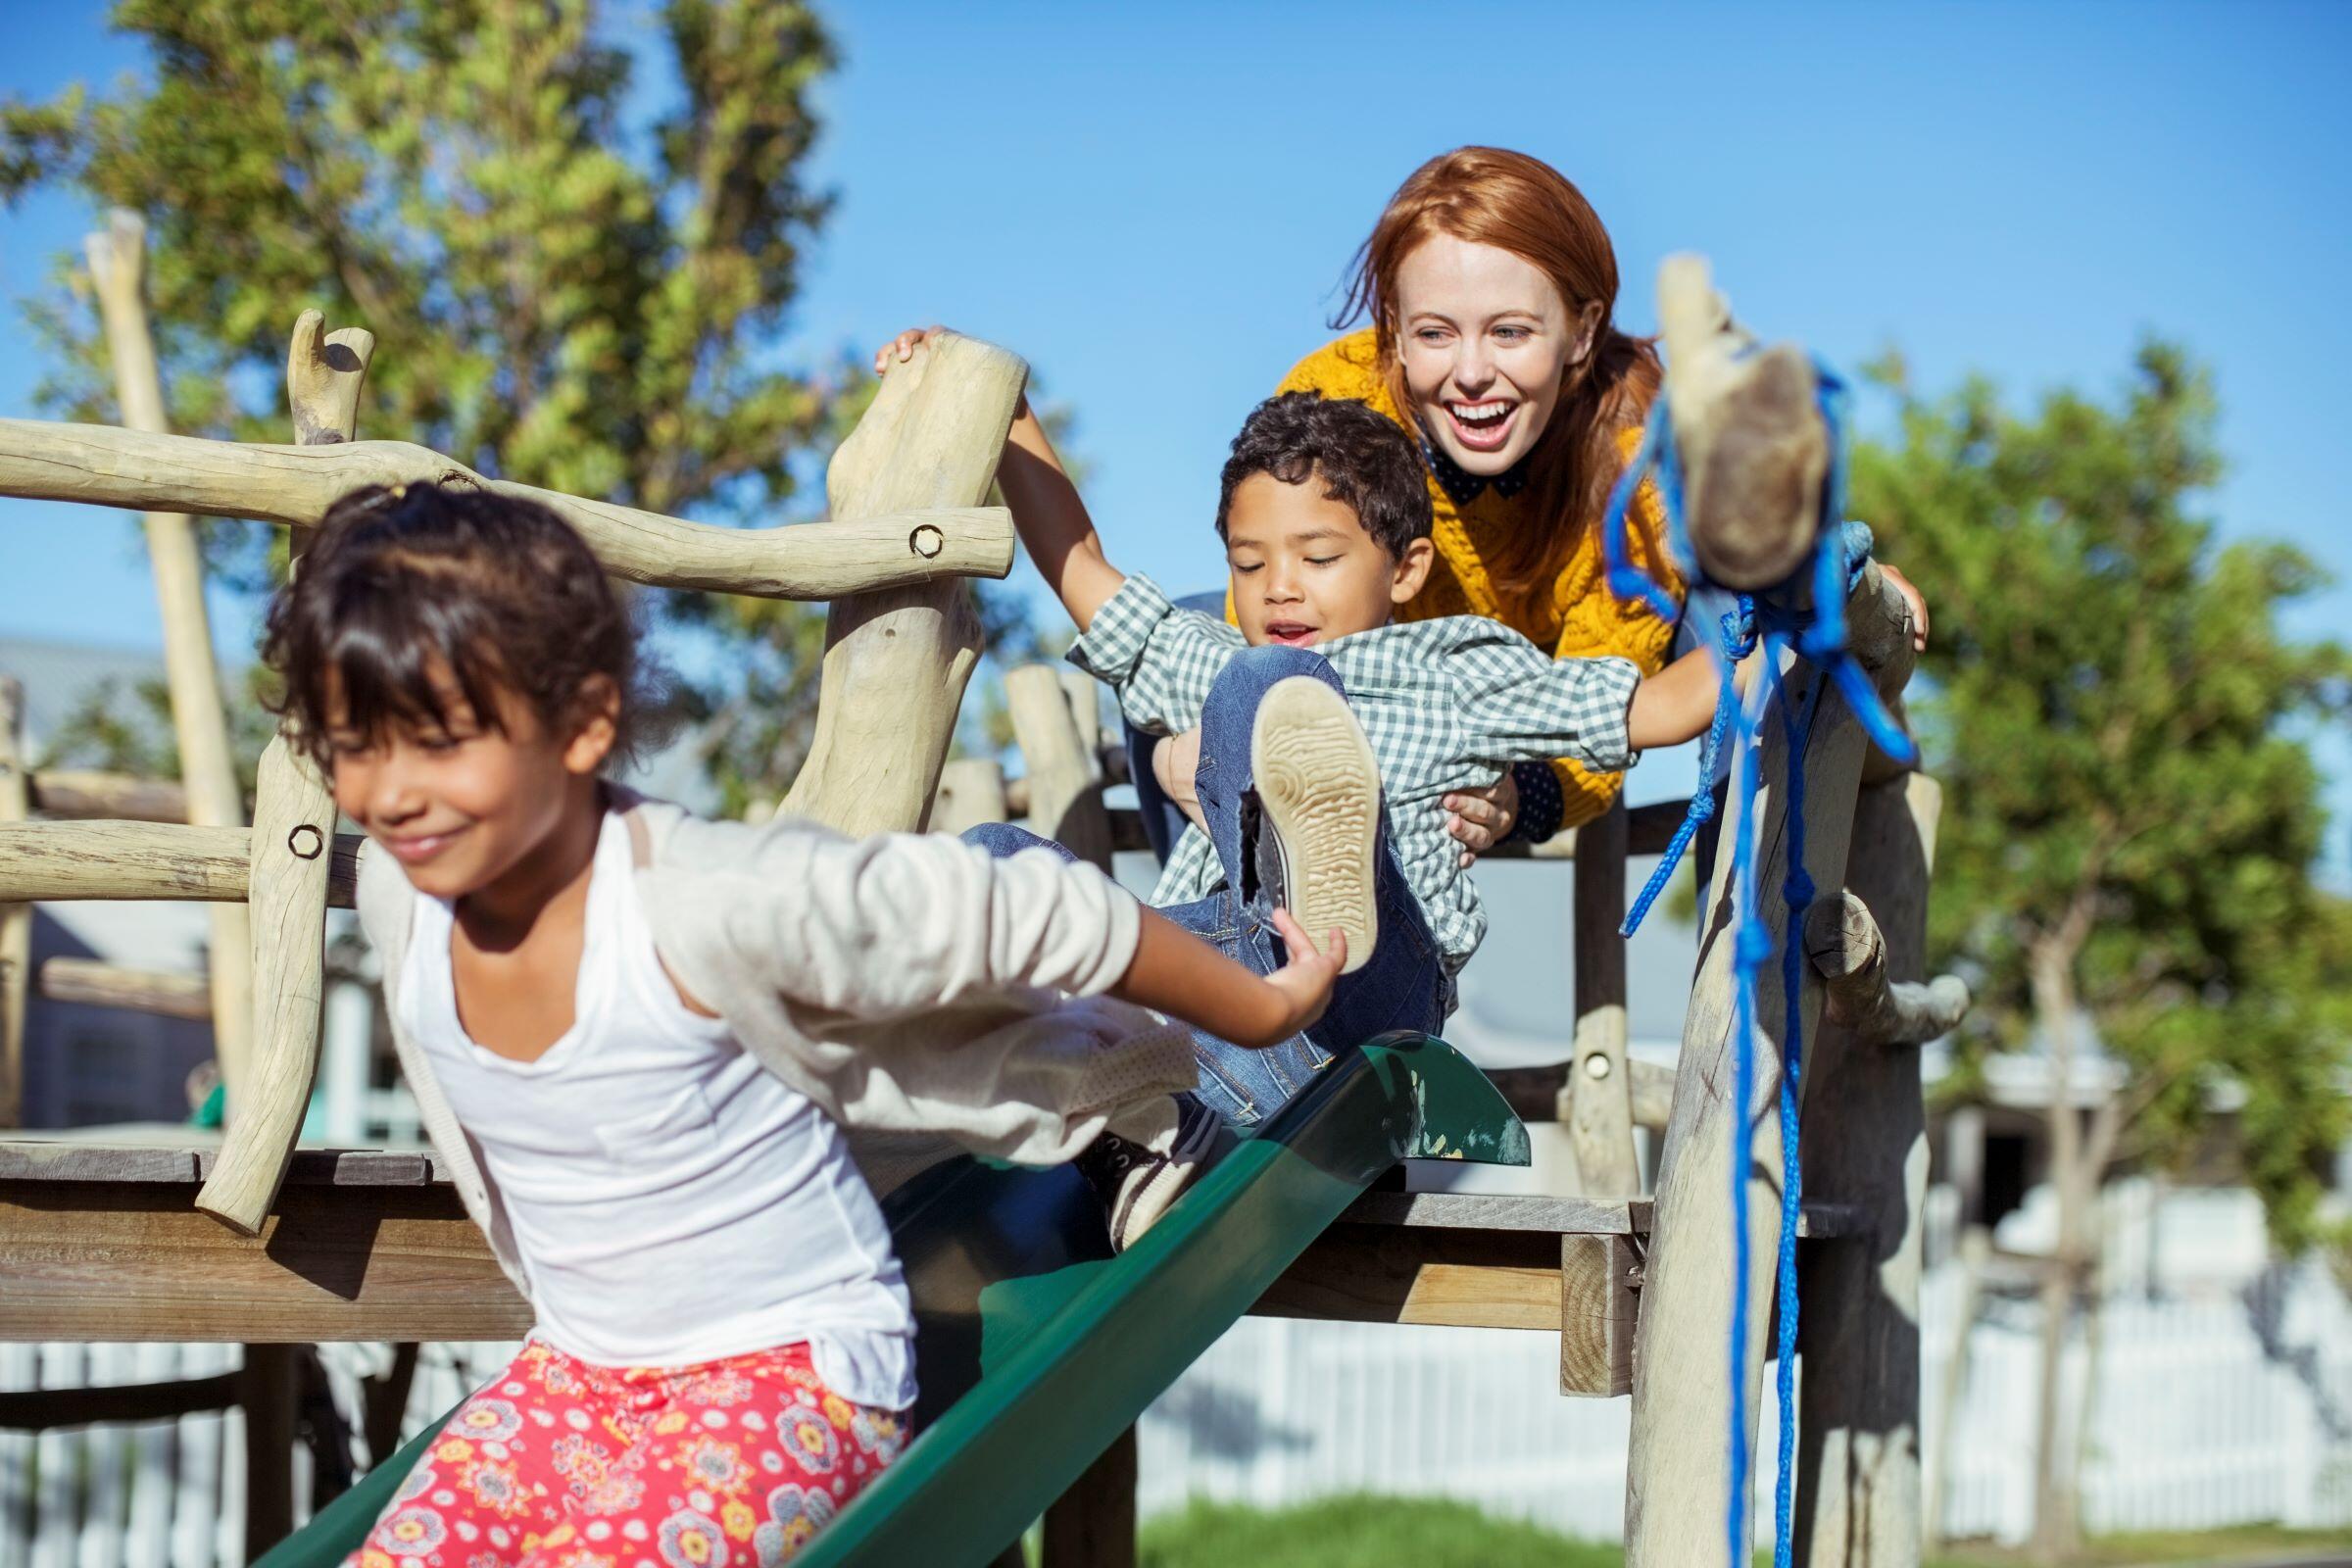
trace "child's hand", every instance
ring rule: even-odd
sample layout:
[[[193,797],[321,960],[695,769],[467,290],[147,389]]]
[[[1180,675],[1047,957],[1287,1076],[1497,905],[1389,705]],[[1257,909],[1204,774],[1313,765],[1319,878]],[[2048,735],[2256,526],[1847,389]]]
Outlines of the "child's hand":
[[[914,348],[930,337],[947,330],[937,323],[925,328],[910,328],[902,332],[875,354],[873,367],[876,376],[886,375],[892,363],[904,364],[910,360]]]
[[[1325,948],[1318,949],[1286,907],[1274,910],[1273,923],[1289,955],[1289,961],[1264,982],[1280,1000],[1283,1011],[1258,1038],[1235,1039],[1236,1045],[1259,1049],[1281,1043],[1316,1022],[1323,1014],[1348,953],[1345,933],[1336,927],[1328,933]]]

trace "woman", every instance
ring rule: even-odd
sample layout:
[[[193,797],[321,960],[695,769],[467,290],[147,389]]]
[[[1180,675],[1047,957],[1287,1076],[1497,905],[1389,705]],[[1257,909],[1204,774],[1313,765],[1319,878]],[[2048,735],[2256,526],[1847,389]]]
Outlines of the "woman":
[[[1466,146],[1427,162],[1396,193],[1356,256],[1350,288],[1334,326],[1366,317],[1370,324],[1301,359],[1278,388],[1362,400],[1414,434],[1429,466],[1438,562],[1421,593],[1401,612],[1408,619],[1470,613],[1497,618],[1558,657],[1623,656],[1653,675],[1672,654],[1677,628],[1641,605],[1618,602],[1605,583],[1599,524],[1609,491],[1632,457],[1663,376],[1655,348],[1615,325],[1619,273],[1607,230],[1576,186],[1543,161],[1508,150]],[[1540,839],[1601,814],[1618,798],[1624,778],[1566,761],[1519,764],[1494,791],[1448,799],[1467,858],[1511,836]],[[1653,485],[1643,484],[1635,498],[1632,559],[1682,601],[1683,589],[1664,551],[1664,519]],[[1148,831],[1164,828],[1150,766],[1137,766]],[[1927,612],[1907,583],[1892,572],[1924,632]]]

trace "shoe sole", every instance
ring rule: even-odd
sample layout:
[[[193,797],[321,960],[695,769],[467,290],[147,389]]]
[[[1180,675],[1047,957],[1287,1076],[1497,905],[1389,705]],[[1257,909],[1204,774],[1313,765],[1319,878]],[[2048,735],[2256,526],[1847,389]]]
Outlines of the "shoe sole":
[[[1380,784],[1376,760],[1363,732],[1343,698],[1323,681],[1297,675],[1274,684],[1261,701],[1251,736],[1252,777],[1282,858],[1285,900],[1293,916],[1318,945],[1335,926],[1345,934],[1348,953],[1341,972],[1352,973],[1369,961],[1377,941],[1375,848],[1380,807]]]

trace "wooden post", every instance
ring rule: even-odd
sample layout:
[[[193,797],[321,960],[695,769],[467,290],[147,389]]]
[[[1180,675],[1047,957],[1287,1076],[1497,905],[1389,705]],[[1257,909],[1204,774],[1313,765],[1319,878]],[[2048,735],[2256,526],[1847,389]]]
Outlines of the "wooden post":
[[[1919,1294],[1929,1155],[1916,1028],[1911,1041],[1885,1038],[1886,1009],[1872,1007],[1823,1029],[1805,1071],[1827,1087],[1808,1099],[1803,1137],[1807,1197],[1859,1206],[1869,1218],[1858,1236],[1817,1247],[1801,1259],[1799,1350],[1808,1371],[1801,1388],[1795,1525],[1798,1560],[1813,1568],[1917,1568],[1922,1548]],[[1941,792],[1932,778],[1913,772],[1864,790],[1856,808],[1845,886],[1867,906],[1884,954],[1876,972],[1882,997],[1888,977],[1906,981],[1924,971],[1928,900]]]
[[[1813,969],[1823,978],[1828,1018],[1864,1044],[1920,1045],[1935,1040],[1958,1025],[1970,1003],[1968,988],[1957,976],[1945,974],[1924,984],[1892,979],[1888,946],[1867,903],[1848,890],[1837,898],[1818,900],[1806,913],[1802,935]]]
[[[221,1154],[197,1198],[197,1206],[246,1235],[258,1234],[293,1152],[315,1079],[318,1058],[329,858],[337,816],[329,784],[281,729],[265,750],[258,774],[250,889],[256,996],[255,1052],[242,1097],[231,1095]],[[321,314],[306,310],[294,329],[286,377],[297,439],[305,446],[343,444],[355,435],[358,401],[374,345],[372,333],[352,327],[324,335]],[[297,570],[309,538],[293,540],[290,570]]]
[[[992,758],[963,758],[945,763],[930,819],[930,831],[956,835],[980,823],[1007,821],[1005,784],[1002,765]]]
[[[1006,698],[1013,729],[1027,766],[1029,816],[1034,832],[1062,844],[1080,859],[1108,870],[1111,850],[1108,818],[1102,802],[1100,749],[1087,747],[1059,672],[1049,665],[1033,665],[1008,671],[1005,678]]]
[[[1676,1075],[1673,1107],[1663,1145],[1637,1343],[1627,1510],[1628,1568],[1684,1568],[1725,1561],[1724,1517],[1733,1487],[1752,1488],[1752,1475],[1732,1476],[1725,1424],[1736,1417],[1753,1439],[1778,1244],[1781,1151],[1778,1103],[1785,1007],[1779,963],[1766,963],[1758,979],[1753,1102],[1735,1106],[1733,958],[1736,916],[1729,884],[1734,834],[1754,834],[1757,906],[1776,952],[1793,936],[1780,892],[1788,861],[1784,704],[1817,702],[1804,754],[1806,867],[1816,887],[1842,887],[1866,738],[1856,718],[1811,667],[1799,664],[1762,718],[1762,782],[1752,814],[1728,821],[1702,921],[1700,957]],[[1887,687],[1900,688],[1912,663],[1906,607],[1874,566],[1848,606],[1855,656]],[[1747,1182],[1749,1274],[1743,1385],[1731,1389],[1725,1349],[1731,1333],[1730,1120],[1739,1113],[1752,1118],[1754,1137]],[[1810,1043],[1822,1005],[1819,983],[1806,983],[1800,993],[1800,1027]]]
[[[293,1524],[293,1480],[291,1463],[296,1428],[298,1382],[297,1358],[306,1348],[295,1344],[248,1344],[243,1347],[244,1364],[238,1379],[238,1401],[243,1411],[246,1472],[244,1537],[246,1561],[253,1562],[292,1532]]]
[[[143,520],[159,595],[172,711],[191,825],[244,827],[244,811],[212,648],[195,525],[188,516],[150,510]],[[87,236],[85,250],[111,353],[123,426],[158,436],[168,431],[159,371],[143,300],[144,225],[137,214],[116,209],[105,232]],[[242,1091],[251,1046],[254,997],[250,972],[250,921],[243,906],[220,905],[210,909],[211,949],[208,959],[216,1054],[232,1104]]]
[[[1136,1557],[1136,1489],[1138,1477],[1138,1444],[1133,1426],[1118,1436],[1059,1499],[1050,1505],[1045,1517],[1041,1568],[1134,1568]]]
[[[1601,816],[1577,828],[1574,860],[1573,947],[1576,1020],[1571,1074],[1561,1093],[1585,1197],[1635,1197],[1640,1187],[1633,1135],[1632,1077],[1627,1056],[1627,982],[1625,939],[1619,934],[1624,918],[1628,817],[1621,801]]]
[[[978,615],[969,590],[958,581],[936,582],[838,599],[831,604],[815,728],[808,760],[781,808],[854,834],[923,828],[979,643]],[[827,470],[831,516],[844,521],[912,506],[974,507],[988,495],[1028,368],[1019,358],[977,339],[942,332],[920,344],[907,364],[893,367],[869,410],[836,453]]]
[[[31,905],[23,903],[0,903],[0,1129],[21,1126],[23,1111],[24,1055],[28,995],[33,980],[30,963]],[[29,812],[28,759],[24,753],[23,687],[17,679],[0,673],[0,823],[23,820]]]
[[[1991,1234],[1984,1225],[1964,1222],[1956,1252],[1960,1278],[1949,1350],[1942,1370],[1936,1427],[1937,1439],[1921,1484],[1920,1533],[1922,1553],[1937,1550],[1943,1543],[1950,1477],[1955,1467],[1954,1437],[1958,1424],[1958,1408],[1966,1389],[1971,1345],[1985,1270],[1991,1254]]]

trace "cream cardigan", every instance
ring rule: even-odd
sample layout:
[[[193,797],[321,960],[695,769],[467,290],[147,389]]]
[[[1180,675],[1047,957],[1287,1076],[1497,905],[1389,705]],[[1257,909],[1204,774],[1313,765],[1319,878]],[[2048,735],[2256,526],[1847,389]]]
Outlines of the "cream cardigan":
[[[852,1148],[877,1195],[958,1147],[1031,1166],[1065,1162],[1093,1142],[1115,1111],[1194,1086],[1189,1033],[1153,1013],[1102,995],[1132,963],[1141,922],[1137,901],[1096,870],[1037,850],[1000,860],[950,836],[900,834],[854,841],[814,824],[786,818],[762,827],[699,819],[674,806],[614,792],[637,846],[638,889],[658,953],[687,991],[725,1019],[747,1052],[850,1131]],[[396,996],[417,896],[395,861],[370,846],[361,855],[357,903],[363,926],[381,959],[396,1051],[433,1146],[505,1270],[528,1298],[530,1289],[498,1195],[417,1045],[401,1026]]]

